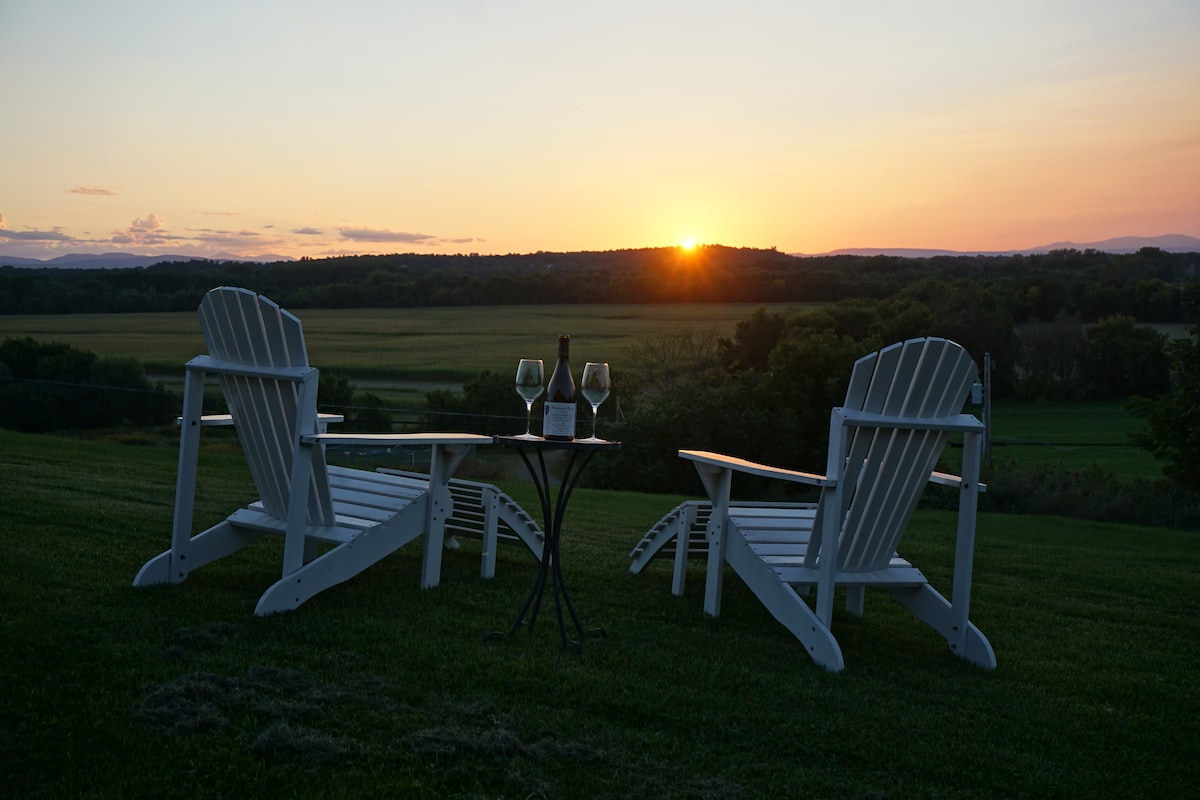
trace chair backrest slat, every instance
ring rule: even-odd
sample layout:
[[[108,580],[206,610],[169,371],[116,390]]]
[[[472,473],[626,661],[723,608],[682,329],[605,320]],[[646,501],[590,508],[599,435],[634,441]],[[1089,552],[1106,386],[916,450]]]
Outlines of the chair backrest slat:
[[[291,470],[301,416],[300,386],[294,377],[254,377],[221,371],[218,365],[216,371],[243,450],[266,512],[280,520],[286,519],[291,480]],[[265,297],[241,288],[221,287],[210,291],[201,302],[198,314],[202,331],[212,359],[232,365],[283,369],[309,366],[300,320]],[[330,525],[334,518],[325,462],[319,450],[314,455],[309,496],[309,523]],[[312,416],[315,420],[315,391],[308,401],[314,404]]]
[[[843,453],[830,452],[831,467],[841,458],[843,508],[837,510],[842,518],[837,567],[840,572],[863,572],[884,568],[895,551],[934,467],[949,439],[948,432],[865,427],[852,429]],[[949,416],[960,412],[977,372],[969,355],[958,344],[937,337],[900,342],[859,359],[853,368],[845,405],[847,409],[915,419]],[[815,539],[805,561],[814,567],[819,551]],[[821,515],[833,510],[821,508]]]

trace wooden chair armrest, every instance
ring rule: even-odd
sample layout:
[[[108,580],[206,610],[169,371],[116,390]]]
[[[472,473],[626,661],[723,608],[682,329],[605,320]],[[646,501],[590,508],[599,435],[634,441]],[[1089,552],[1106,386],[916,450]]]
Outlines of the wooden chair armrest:
[[[930,474],[929,482],[935,484],[955,488],[959,488],[962,483],[962,477],[950,474],[934,471]],[[981,481],[978,485],[978,489],[981,493],[986,491],[986,484]]]
[[[412,446],[453,445],[478,445],[493,444],[492,436],[461,433],[378,434],[365,433],[357,434],[326,434],[306,434],[301,436],[301,442],[307,444],[362,445]]]
[[[678,453],[679,457],[699,463],[749,474],[818,486],[831,486],[835,482],[825,476],[766,465],[731,456],[705,451],[681,450]]]
[[[234,424],[232,415],[228,414],[221,414],[217,415],[203,415],[200,421],[202,427],[231,426]],[[318,413],[318,421],[328,424],[344,422],[344,415],[327,413]],[[175,421],[177,426],[182,424],[182,416],[177,416]]]

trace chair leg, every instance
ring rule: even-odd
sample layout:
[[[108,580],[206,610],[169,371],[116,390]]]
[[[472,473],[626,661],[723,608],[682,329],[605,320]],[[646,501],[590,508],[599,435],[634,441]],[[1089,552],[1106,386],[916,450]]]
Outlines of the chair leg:
[[[688,503],[682,508],[682,512],[677,518],[674,524],[675,530],[675,541],[676,551],[674,557],[672,586],[671,591],[673,595],[680,596],[684,594],[687,560],[688,562],[691,531],[697,515],[697,503]]]
[[[726,560],[775,619],[785,626],[803,645],[816,663],[830,671],[837,672],[844,668],[844,660],[840,647],[830,630],[790,584],[785,583],[773,569],[765,564],[751,549],[739,532],[728,531],[726,546]]]
[[[348,580],[425,533],[426,508],[424,500],[420,499],[412,503],[386,522],[362,532],[349,541],[334,547],[299,569],[283,577],[264,592],[255,609],[256,616],[292,610],[320,592]]]
[[[190,539],[186,554],[180,554],[170,549],[145,563],[134,579],[134,586],[144,586],[168,582],[179,583],[193,570],[231,554],[261,538],[265,532],[233,525],[227,519]],[[178,564],[181,558],[186,564]]]
[[[175,501],[170,550],[163,554],[167,563],[164,571],[161,564],[151,568],[151,561],[147,563],[135,578],[135,585],[146,585],[139,582],[154,580],[153,576],[164,575],[167,582],[176,583],[184,580],[193,565],[189,559],[197,478],[204,386],[204,371],[190,368],[186,371],[183,414],[180,419],[180,448],[178,458]]]
[[[976,626],[968,621],[964,630],[960,628],[960,615],[946,598],[926,584],[913,587],[888,587],[892,594],[920,619],[929,625],[946,639],[952,651],[963,659],[986,669],[994,669],[996,665],[995,654],[988,640]]]
[[[481,491],[481,498],[484,514],[484,533],[482,539],[481,570],[481,577],[488,579],[494,578],[498,543],[499,507],[498,491],[493,486]]]
[[[317,539],[307,536],[304,547],[304,563],[309,563],[317,557],[319,552],[319,543]]]
[[[169,583],[171,575],[171,562],[174,550],[168,550],[148,560],[140,569],[132,582],[135,587]]]
[[[729,519],[729,504],[732,476],[732,470],[725,468],[716,468],[696,462],[695,466],[712,504],[707,533],[708,546],[704,610],[712,616],[719,616],[723,590],[724,565],[726,557],[726,543],[732,524]]]
[[[440,570],[444,540],[445,520],[453,515],[455,506],[447,483],[471,448],[452,445],[434,445],[431,454],[428,490],[425,495],[427,515],[423,527],[425,536],[422,567],[421,588],[434,588],[440,581]]]
[[[846,608],[847,612],[856,617],[862,617],[864,609],[865,586],[851,586],[846,588]]]

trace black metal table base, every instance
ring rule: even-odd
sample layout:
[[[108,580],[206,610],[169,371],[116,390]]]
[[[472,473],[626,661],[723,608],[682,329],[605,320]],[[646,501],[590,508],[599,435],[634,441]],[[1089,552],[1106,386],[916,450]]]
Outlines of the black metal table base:
[[[560,555],[560,546],[563,518],[572,493],[581,475],[594,454],[598,449],[616,449],[619,444],[605,442],[609,447],[574,448],[568,443],[548,443],[543,440],[539,446],[531,446],[516,439],[507,439],[503,443],[516,447],[531,477],[537,491],[542,511],[544,539],[542,555],[533,585],[520,613],[508,633],[510,639],[524,626],[532,631],[538,618],[547,586],[551,589],[561,642],[564,648],[570,647],[581,653],[583,640],[588,636],[605,637],[603,628],[584,629],[579,619],[562,574]],[[556,496],[551,497],[552,489],[544,451],[555,448],[555,444],[568,455]],[[568,630],[572,625],[578,639],[568,639]],[[536,468],[529,454],[530,448],[536,451]],[[498,634],[489,634],[489,639]]]

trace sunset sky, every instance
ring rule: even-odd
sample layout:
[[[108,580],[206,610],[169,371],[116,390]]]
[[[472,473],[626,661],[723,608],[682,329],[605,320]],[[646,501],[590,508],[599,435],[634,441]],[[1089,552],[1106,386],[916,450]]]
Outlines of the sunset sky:
[[[1003,250],[1131,235],[1200,234],[1200,3],[1196,0],[863,0],[841,3],[828,0],[376,0],[155,0],[0,0],[0,255],[42,258],[82,252],[299,257],[362,253],[508,253],[621,249],[697,242],[815,254],[849,246]]]

